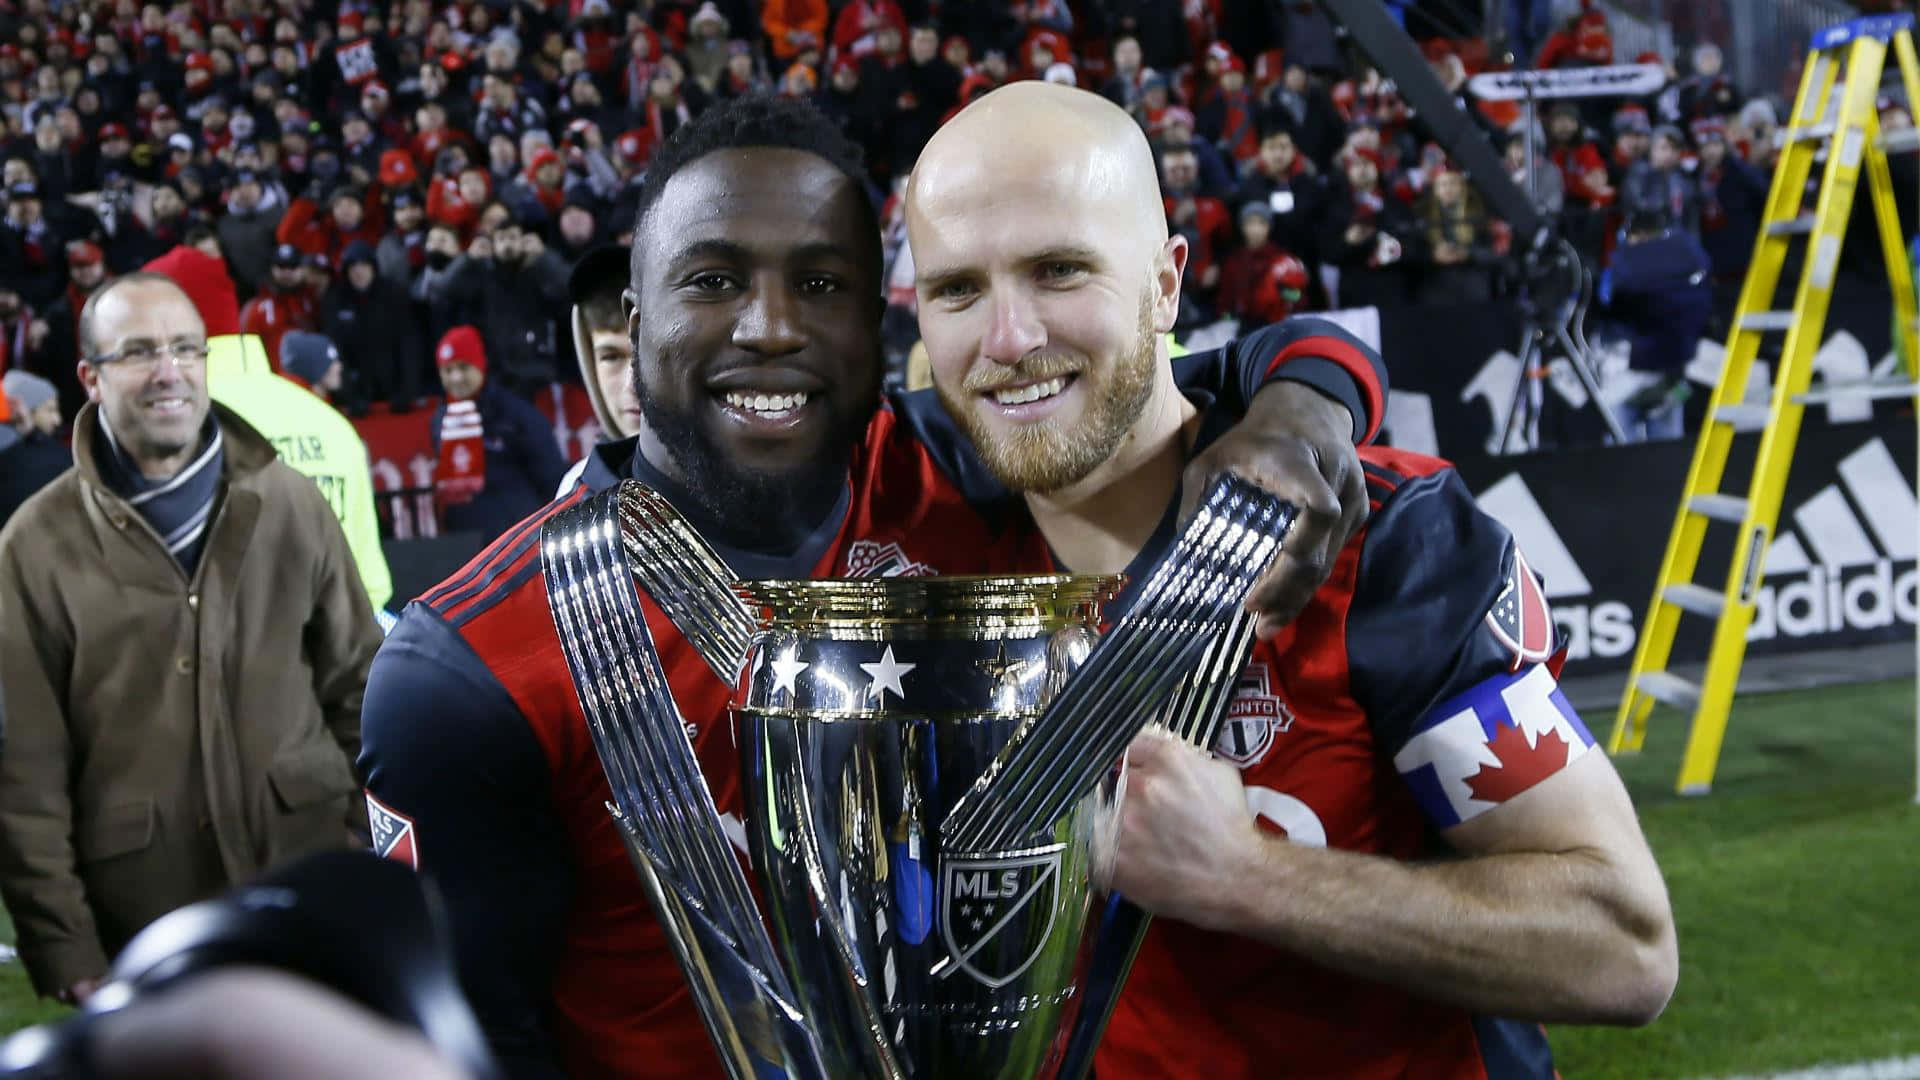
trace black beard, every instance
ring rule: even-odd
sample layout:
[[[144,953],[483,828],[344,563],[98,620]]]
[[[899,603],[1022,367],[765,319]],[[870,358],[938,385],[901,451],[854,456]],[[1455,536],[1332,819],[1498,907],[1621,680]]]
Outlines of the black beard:
[[[696,529],[713,541],[761,554],[784,555],[794,551],[838,503],[840,487],[846,483],[847,455],[852,443],[851,431],[835,441],[827,457],[776,473],[744,467],[712,442],[691,412],[665,407],[635,382],[636,397],[649,430],[669,454],[683,480],[674,502],[691,516]],[[848,427],[836,415],[833,426],[838,430]],[[833,404],[822,396],[821,405],[831,409]]]

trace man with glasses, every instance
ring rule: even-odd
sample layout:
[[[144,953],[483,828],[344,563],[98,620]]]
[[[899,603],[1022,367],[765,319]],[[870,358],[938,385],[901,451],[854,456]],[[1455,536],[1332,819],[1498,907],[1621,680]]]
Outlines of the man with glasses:
[[[19,951],[37,991],[77,1005],[96,988],[112,954],[149,921],[179,905],[213,895],[293,856],[352,844],[365,830],[355,771],[362,691],[380,634],[340,525],[317,487],[282,461],[258,431],[207,396],[207,329],[189,297],[168,277],[144,272],[124,276],[89,297],[79,318],[80,378],[90,397],[74,423],[75,466],[24,504],[0,532],[0,891],[19,932]]]

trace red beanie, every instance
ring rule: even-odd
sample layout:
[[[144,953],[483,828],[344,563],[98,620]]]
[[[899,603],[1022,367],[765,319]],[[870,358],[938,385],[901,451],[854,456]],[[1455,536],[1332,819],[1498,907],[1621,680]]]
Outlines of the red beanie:
[[[484,344],[479,331],[471,326],[463,325],[450,328],[441,339],[436,350],[436,365],[442,367],[459,361],[470,364],[484,373],[488,369]]]
[[[390,149],[383,152],[379,160],[379,178],[382,185],[390,189],[396,189],[410,186],[418,180],[418,173],[410,154],[405,149]]]
[[[147,264],[142,269],[168,276],[185,291],[197,309],[210,339],[240,333],[236,289],[222,259],[183,244]]]

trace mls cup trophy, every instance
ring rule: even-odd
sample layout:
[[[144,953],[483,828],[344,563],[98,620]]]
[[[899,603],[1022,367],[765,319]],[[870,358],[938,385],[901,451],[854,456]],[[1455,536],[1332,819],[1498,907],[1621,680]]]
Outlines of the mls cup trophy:
[[[1119,623],[1101,637],[1100,613],[1120,579],[1064,575],[729,583],[725,564],[656,494],[631,481],[555,517],[543,528],[542,562],[555,622],[615,802],[610,807],[722,1060],[734,1077],[1026,1078],[1083,1075],[1147,923],[1139,910],[1114,904],[1097,926],[1089,919],[1098,867],[1109,854],[1117,766],[1128,742],[1150,721],[1208,745],[1252,639],[1241,603],[1292,521],[1293,509],[1230,476],[1219,481]],[[699,770],[638,599],[643,591],[721,676],[736,686],[734,715],[752,860],[768,907],[764,923]]]
[[[773,934],[832,1075],[969,1077],[1026,1080],[1045,1069],[1078,1000],[1074,992],[1090,952],[1085,927],[1109,792],[1090,791],[1057,820],[1037,821],[1006,845],[958,851],[941,836],[941,823],[1023,725],[1031,724],[1090,653],[1097,635],[1099,607],[1119,586],[1116,578],[1051,576],[1015,578],[914,578],[746,583],[741,592],[762,617],[735,700],[749,836]]]

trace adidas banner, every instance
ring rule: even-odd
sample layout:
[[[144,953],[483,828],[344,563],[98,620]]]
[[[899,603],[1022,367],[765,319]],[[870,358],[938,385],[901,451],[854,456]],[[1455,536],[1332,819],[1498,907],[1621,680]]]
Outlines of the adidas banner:
[[[1389,370],[1391,390],[1382,441],[1395,446],[1454,459],[1495,451],[1521,377],[1520,350],[1523,326],[1516,307],[1505,301],[1446,309],[1354,309],[1326,314],[1380,350]],[[1883,290],[1835,291],[1820,348],[1814,358],[1815,386],[1897,376],[1889,325],[1890,302]],[[1553,365],[1542,383],[1540,433],[1545,445],[1596,445],[1603,437],[1599,418],[1585,407],[1587,394],[1564,363]],[[1700,341],[1686,372],[1694,392],[1688,406],[1688,432],[1697,430],[1723,362],[1724,342],[1711,338]],[[1604,394],[1626,395],[1636,384],[1620,378],[1627,365],[1627,344],[1597,319],[1589,330]],[[1897,413],[1901,405],[1851,398],[1807,408],[1804,421],[1808,427],[1861,424]],[[1748,400],[1764,401],[1772,367],[1761,359]]]
[[[1911,417],[1803,427],[1778,525],[1768,543],[1750,639],[1750,656],[1912,638],[1916,621],[1916,551],[1920,549],[1920,504],[1915,500],[1915,423]],[[1650,599],[1694,448],[1691,440],[1507,457],[1464,455],[1455,462],[1483,508],[1513,532],[1528,561],[1540,575],[1571,662],[1584,671],[1627,668]],[[1724,585],[1736,526],[1712,522],[1696,582],[1718,589]],[[1679,662],[1705,660],[1711,621],[1687,615],[1674,649]],[[1744,493],[1759,435],[1737,435],[1723,492]]]

